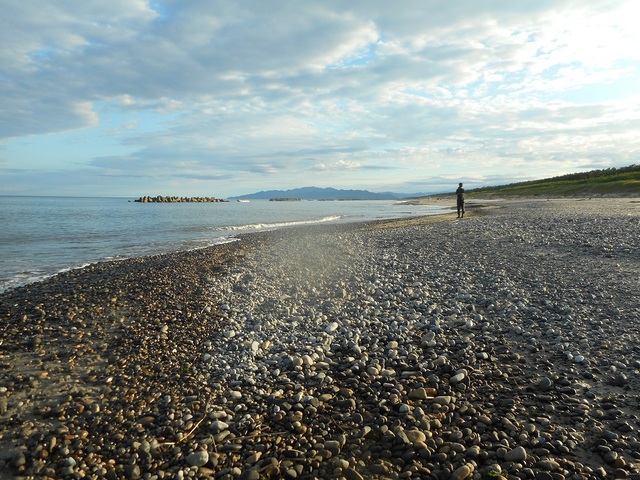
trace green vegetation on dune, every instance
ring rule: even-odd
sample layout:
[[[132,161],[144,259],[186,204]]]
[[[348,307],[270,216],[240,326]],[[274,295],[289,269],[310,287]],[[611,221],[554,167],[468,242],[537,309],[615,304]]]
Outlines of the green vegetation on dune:
[[[566,175],[545,179],[516,183],[500,186],[485,187],[467,190],[468,197],[495,196],[581,196],[592,195],[633,196],[640,195],[640,165],[632,165],[627,167],[606,169]]]

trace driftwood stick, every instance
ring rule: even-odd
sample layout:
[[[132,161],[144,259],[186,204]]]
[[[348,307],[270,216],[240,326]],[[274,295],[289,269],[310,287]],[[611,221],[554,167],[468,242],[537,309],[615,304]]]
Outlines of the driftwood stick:
[[[201,419],[193,426],[189,432],[188,432],[181,438],[177,441],[173,442],[165,442],[159,445],[160,446],[166,446],[177,445],[181,443],[187,439],[191,436],[192,436],[202,423],[207,417],[206,413],[205,413]],[[206,412],[206,408],[205,411]]]
[[[261,437],[266,437],[276,435],[281,435],[290,434],[290,432],[284,431],[280,431],[278,432],[274,432],[255,434],[233,438],[231,441],[236,440],[240,440],[251,439]]]

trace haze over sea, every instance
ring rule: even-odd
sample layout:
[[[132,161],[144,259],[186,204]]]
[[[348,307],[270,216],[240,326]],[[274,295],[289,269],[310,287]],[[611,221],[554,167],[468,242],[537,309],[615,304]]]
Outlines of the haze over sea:
[[[272,202],[264,200],[254,200],[250,202],[141,204],[122,198],[34,197],[13,196],[0,196],[0,292],[44,278],[68,269],[77,268],[96,262],[146,256],[200,248],[232,241],[237,234],[261,230],[316,223],[343,223],[407,217],[442,213],[444,207],[433,205],[410,205],[390,200]]]

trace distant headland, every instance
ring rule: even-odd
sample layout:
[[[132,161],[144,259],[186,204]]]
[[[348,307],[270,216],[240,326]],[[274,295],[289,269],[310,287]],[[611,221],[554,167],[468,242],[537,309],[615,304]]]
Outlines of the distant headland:
[[[133,201],[143,203],[211,203],[228,202],[228,200],[220,199],[213,197],[189,197],[167,196],[143,196]]]
[[[388,192],[382,193],[376,193],[365,190],[346,190],[331,188],[307,187],[302,187],[289,190],[273,190],[265,191],[228,198],[233,199],[239,199],[289,201],[306,200],[392,200],[397,199],[401,195]]]

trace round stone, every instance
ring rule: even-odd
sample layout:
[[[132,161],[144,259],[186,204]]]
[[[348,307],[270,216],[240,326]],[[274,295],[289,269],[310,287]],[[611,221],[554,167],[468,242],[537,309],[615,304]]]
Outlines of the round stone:
[[[516,463],[525,461],[527,457],[527,451],[523,446],[519,446],[509,451],[508,450],[504,457],[506,461]]]
[[[194,452],[190,453],[186,458],[187,463],[191,466],[198,466],[196,467],[204,466],[209,460],[209,455],[207,451],[201,450]]]

